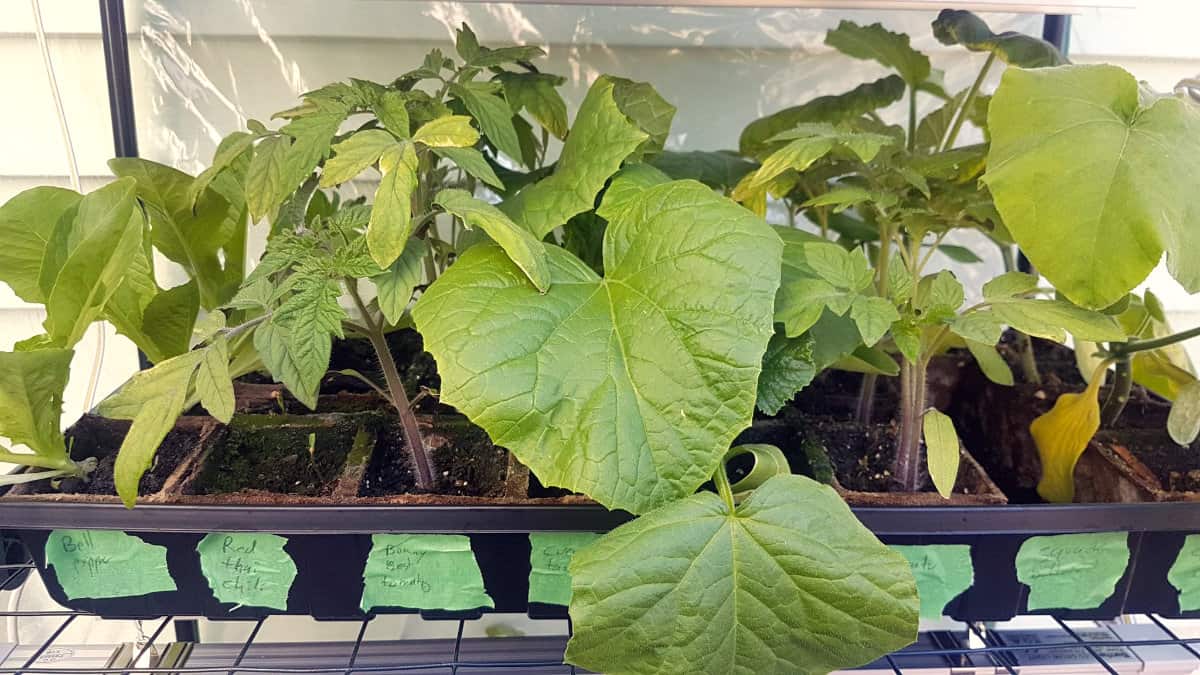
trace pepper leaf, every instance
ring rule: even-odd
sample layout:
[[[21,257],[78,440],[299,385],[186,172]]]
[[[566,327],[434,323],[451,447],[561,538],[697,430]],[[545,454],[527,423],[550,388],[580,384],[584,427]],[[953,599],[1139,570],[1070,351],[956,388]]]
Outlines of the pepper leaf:
[[[772,305],[778,283],[780,243],[768,225],[698,182],[683,181],[649,187],[628,204],[605,230],[603,279],[575,257],[554,246],[546,246],[551,285],[542,295],[498,246],[473,245],[426,291],[413,309],[413,317],[440,369],[443,401],[458,408],[487,431],[496,443],[508,448],[545,483],[583,492],[608,507],[643,512],[692,493],[715,469],[734,436],[749,423],[763,354],[772,330]]]
[[[62,216],[80,203],[82,196],[74,191],[55,187],[35,187],[18,194],[0,207],[0,239],[4,244],[0,249],[0,282],[7,283],[18,297],[30,303],[44,302],[45,296],[39,285],[39,276],[47,241]]]
[[[990,381],[1003,386],[1011,386],[1015,383],[1012,371],[1005,359],[996,350],[993,344],[980,342],[968,338],[964,338],[965,343],[980,369]]]
[[[512,120],[512,111],[507,102],[491,92],[492,84],[475,82],[465,84],[451,83],[450,92],[459,99],[477,122],[487,140],[498,150],[514,160],[520,161],[522,157],[521,147]]]
[[[119,496],[127,507],[132,508],[138,495],[138,488],[142,475],[150,467],[159,446],[182,412],[193,377],[205,354],[204,350],[196,350],[167,360],[148,370],[138,372],[117,391],[98,405],[97,412],[103,416],[115,419],[129,419],[133,422],[120,447],[114,469],[114,479]]]
[[[99,319],[105,305],[120,286],[133,259],[141,250],[144,232],[142,213],[136,206],[134,180],[122,178],[83,197],[74,213],[74,218],[62,217],[48,241],[41,272],[43,279],[52,279],[52,284],[42,287],[47,297],[44,327],[56,346],[71,348],[77,344],[93,321]]]
[[[556,88],[566,81],[560,76],[535,72],[521,73],[504,72],[497,75],[497,79],[502,83],[504,93],[513,111],[525,110],[544,128],[555,137],[561,140],[565,139],[568,133],[568,122],[566,104]]]
[[[650,160],[652,165],[673,179],[679,180],[688,179],[698,180],[712,188],[724,192],[732,189],[748,173],[756,169],[756,164],[741,157],[733,151],[691,151],[687,152],[663,151]]]
[[[803,476],[781,475],[769,479],[733,510],[716,494],[704,492],[679,500],[619,527],[575,554],[569,566],[572,579],[571,615],[576,629],[565,654],[568,661],[597,672],[648,674],[668,672],[817,674],[857,666],[912,642],[916,635],[919,602],[910,567],[903,557],[880,543],[854,516],[834,490]]]
[[[472,147],[457,148],[449,147],[432,149],[438,156],[450,160],[469,175],[501,191],[505,190],[505,186],[486,159],[479,151]]]
[[[66,449],[60,427],[64,392],[70,375],[70,365],[74,352],[67,349],[39,349],[30,351],[0,352],[0,434],[17,444],[24,444],[41,457],[66,459]]]
[[[1008,299],[991,299],[992,309],[996,316],[1016,329],[1027,334],[1064,343],[1068,333],[1080,339],[1097,342],[1104,341],[1125,341],[1125,332],[1114,317],[1083,309],[1064,301],[1056,300],[1012,298]]]

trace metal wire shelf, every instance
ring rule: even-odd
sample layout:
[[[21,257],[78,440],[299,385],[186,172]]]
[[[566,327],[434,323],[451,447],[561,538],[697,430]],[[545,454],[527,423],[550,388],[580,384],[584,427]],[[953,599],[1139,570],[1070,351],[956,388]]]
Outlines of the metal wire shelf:
[[[343,623],[358,623],[354,641],[306,643],[264,641],[261,637],[270,618],[251,622],[248,636],[239,642],[200,643],[194,619],[166,615],[149,622],[154,628],[134,644],[117,644],[103,666],[72,659],[77,647],[60,644],[63,634],[78,620],[89,615],[73,610],[0,611],[1,619],[62,619],[46,638],[29,645],[0,645],[0,675],[57,675],[100,674],[156,675],[245,674],[313,675],[320,674],[360,675],[411,672],[479,675],[485,673],[573,674],[588,672],[563,663],[562,654],[571,631],[569,620],[560,635],[532,637],[464,638],[468,620],[458,620],[454,638],[410,640],[366,640],[370,620]],[[1066,621],[1047,617],[1052,625],[1034,630],[999,624],[964,624],[954,629],[923,632],[915,644],[867,666],[846,673],[978,675],[1028,675],[1032,673],[1200,673],[1200,638],[1181,637],[1159,617],[1139,614],[1140,623]],[[32,563],[0,564],[0,588],[13,588],[19,579],[35,573]]]

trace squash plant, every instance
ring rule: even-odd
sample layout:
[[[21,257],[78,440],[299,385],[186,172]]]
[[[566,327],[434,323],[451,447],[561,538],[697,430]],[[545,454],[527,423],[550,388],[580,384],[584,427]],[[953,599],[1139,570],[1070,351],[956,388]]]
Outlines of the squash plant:
[[[1200,218],[1190,194],[1200,143],[1200,109],[1185,96],[1160,96],[1139,85],[1132,75],[1115,66],[1097,65],[1034,71],[1014,69],[1005,73],[988,115],[993,137],[985,180],[1012,235],[1038,269],[1063,296],[1084,307],[1119,309],[1130,302],[1128,295],[1166,255],[1167,269],[1190,293],[1200,291],[1200,266],[1194,261]],[[1038,490],[1047,500],[1068,501],[1073,497],[1072,473],[1076,461],[1100,426],[1114,422],[1126,404],[1134,375],[1133,360],[1159,352],[1158,364],[1171,359],[1160,351],[1200,334],[1200,328],[1167,335],[1150,321],[1138,321],[1095,353],[1095,370],[1086,393],[1063,395],[1049,413],[1035,422],[1032,430],[1046,471]],[[1181,399],[1172,411],[1171,435],[1180,443],[1190,443],[1199,432],[1196,402],[1200,389],[1182,377]],[[1113,385],[1102,412],[1097,397],[1107,366],[1115,365]],[[1150,296],[1140,306],[1161,324],[1163,317]],[[1079,255],[1060,255],[1063,250],[1080,251]]]
[[[986,187],[978,182],[988,150],[988,143],[957,146],[958,136],[968,120],[987,131],[984,112],[989,99],[980,92],[987,73],[998,59],[1013,65],[1038,66],[1062,64],[1062,56],[1047,42],[1016,34],[995,34],[969,12],[943,11],[932,25],[941,42],[989,54],[971,87],[952,96],[943,91],[927,57],[911,48],[908,37],[876,25],[864,26],[845,21],[827,34],[826,43],[851,57],[878,61],[897,73],[834,97],[823,97],[754,122],[742,133],[741,150],[762,161],[760,168],[742,178],[732,195],[755,211],[765,212],[768,196],[780,198],[791,220],[803,213],[818,225],[819,236],[789,230],[784,254],[785,276],[775,306],[778,351],[792,357],[767,362],[762,409],[773,413],[817,372],[853,349],[875,372],[894,374],[894,362],[879,349],[898,353],[901,394],[893,480],[901,491],[918,491],[922,483],[922,445],[927,449],[929,474],[943,497],[951,493],[958,470],[959,444],[951,420],[926,403],[926,371],[931,358],[955,343],[969,349],[989,379],[1011,385],[1013,375],[994,349],[1006,324],[1026,334],[1064,341],[1068,332],[1080,338],[1106,340],[1122,333],[1113,319],[1058,299],[1040,297],[1036,278],[1013,270],[983,285],[984,301],[963,309],[964,289],[951,272],[929,272],[928,265],[935,250],[963,257],[962,252],[945,248],[944,237],[958,228],[980,229],[1006,248],[1007,232]],[[906,127],[886,125],[875,111],[907,95],[909,115]],[[842,348],[819,360],[804,357],[804,350],[823,346],[822,332],[839,323]],[[874,381],[867,375],[859,408],[861,423],[869,423]],[[937,96],[944,105],[918,121],[917,96]]]

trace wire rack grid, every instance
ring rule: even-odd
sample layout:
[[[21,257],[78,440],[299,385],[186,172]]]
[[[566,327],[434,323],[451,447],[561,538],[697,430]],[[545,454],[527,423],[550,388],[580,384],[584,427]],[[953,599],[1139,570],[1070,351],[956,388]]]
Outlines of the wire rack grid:
[[[62,655],[73,653],[58,643],[72,623],[88,614],[67,609],[0,611],[0,618],[61,620],[46,638],[6,656],[0,651],[0,675],[80,675],[84,674],[171,675],[208,674],[357,675],[416,672],[478,675],[484,673],[576,674],[589,672],[564,663],[561,655],[572,630],[568,620],[563,635],[534,637],[464,638],[467,620],[458,620],[454,639],[393,640],[366,640],[370,619],[359,621],[353,642],[273,643],[262,641],[263,627],[271,618],[252,621],[248,635],[242,642],[200,645],[194,619],[166,615],[150,622],[154,629],[105,665],[82,665]],[[1104,628],[1109,622],[1069,622],[1053,618],[1054,630],[1042,630],[1038,640],[1013,639],[1032,631],[1007,631],[1000,625],[964,624],[962,630],[937,630],[922,633],[917,643],[869,665],[845,673],[1024,675],[1031,673],[1200,673],[1200,638],[1180,637],[1158,616],[1138,615],[1142,629],[1134,638]],[[0,564],[0,589],[12,589],[36,571],[32,563]],[[1147,657],[1153,649],[1173,649],[1168,659]]]

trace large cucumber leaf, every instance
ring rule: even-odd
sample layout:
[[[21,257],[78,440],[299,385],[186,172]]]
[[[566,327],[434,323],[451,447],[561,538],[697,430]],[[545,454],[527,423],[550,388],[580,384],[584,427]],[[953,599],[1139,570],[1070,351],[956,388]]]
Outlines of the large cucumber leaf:
[[[1180,98],[1161,98],[1142,106],[1136,79],[1120,68],[1102,65],[1031,70],[1008,68],[991,103],[988,122],[992,137],[984,179],[1008,230],[1042,275],[1076,305],[1099,310],[1113,304],[1142,282],[1167,250],[1169,271],[1190,292],[1200,291],[1200,266],[1194,253],[1200,249],[1200,207],[1194,197],[1194,176],[1200,175],[1200,108]]]
[[[567,649],[567,661],[592,670],[617,674],[706,673],[762,674],[767,673],[818,674],[859,665],[913,642],[916,635],[919,603],[915,583],[905,558],[880,543],[854,516],[834,490],[802,476],[783,475],[771,478],[733,510],[716,494],[703,492],[668,505],[620,527],[576,553],[570,565],[572,592],[570,611],[576,629]]]
[[[584,492],[604,505],[640,513],[691,493],[712,474],[735,435],[749,423],[763,354],[772,331],[772,307],[780,273],[780,240],[764,222],[701,184],[688,180],[649,187],[626,204],[604,232],[604,279],[564,250],[547,245],[551,286],[543,295],[498,246],[473,246],[421,297],[412,314],[440,368],[443,401],[460,409],[537,474],[542,483]]]

